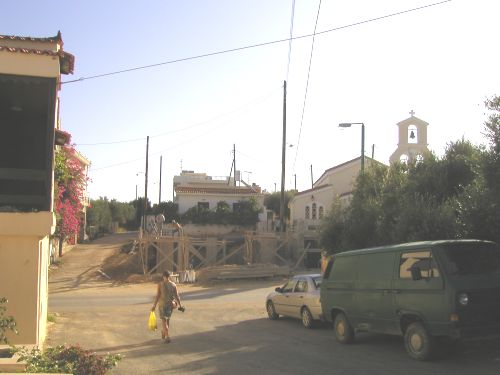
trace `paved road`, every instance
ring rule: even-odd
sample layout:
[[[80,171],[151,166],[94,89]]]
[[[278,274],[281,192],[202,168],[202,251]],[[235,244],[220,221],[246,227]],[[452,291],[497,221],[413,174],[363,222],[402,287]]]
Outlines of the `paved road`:
[[[299,322],[291,319],[267,320],[264,308],[264,296],[281,281],[236,282],[205,286],[180,285],[181,296],[187,309],[185,313],[175,312],[172,321],[172,344],[162,344],[158,332],[147,332],[146,324],[155,289],[153,284],[121,285],[105,280],[94,273],[98,261],[111,251],[124,237],[101,238],[97,243],[78,247],[66,256],[63,267],[51,276],[50,285],[49,310],[60,314],[49,332],[48,344],[77,343],[102,353],[108,352],[124,354],[125,358],[112,373],[117,374],[309,374],[318,373],[345,374],[460,374],[500,374],[500,342],[470,344],[456,352],[446,353],[439,361],[423,363],[412,360],[405,353],[401,338],[367,334],[358,335],[355,344],[346,346],[337,344],[329,327],[323,326],[313,330],[303,329]]]

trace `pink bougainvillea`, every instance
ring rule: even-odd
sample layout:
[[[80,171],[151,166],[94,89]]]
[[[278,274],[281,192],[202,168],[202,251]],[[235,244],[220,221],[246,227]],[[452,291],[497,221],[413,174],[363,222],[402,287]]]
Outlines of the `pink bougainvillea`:
[[[54,205],[57,221],[55,236],[58,237],[61,245],[63,241],[75,235],[79,232],[81,224],[81,214],[84,208],[83,203],[87,180],[85,172],[85,167],[79,160],[76,155],[76,151],[73,146],[63,146],[56,151],[54,176],[55,177]]]

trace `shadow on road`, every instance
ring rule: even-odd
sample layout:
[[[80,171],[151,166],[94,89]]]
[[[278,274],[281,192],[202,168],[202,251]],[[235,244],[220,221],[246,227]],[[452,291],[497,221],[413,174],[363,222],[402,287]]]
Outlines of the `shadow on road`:
[[[273,322],[266,319],[255,319],[233,324],[219,326],[213,331],[173,337],[173,343],[165,344],[158,339],[131,345],[97,348],[99,352],[121,352],[128,359],[126,367],[118,367],[115,373],[126,374],[145,374],[143,364],[153,362],[150,373],[256,374],[281,374],[285,373],[302,374],[310,374],[316,372],[338,374],[452,374],[498,374],[500,370],[500,342],[494,342],[487,348],[483,348],[466,346],[433,362],[418,362],[408,357],[405,351],[400,337],[369,334],[361,334],[353,345],[342,345],[336,342],[330,329],[326,328],[311,330],[304,329],[297,320],[283,319]]]
[[[233,282],[229,281],[218,283],[214,285],[201,285],[200,289],[189,291],[184,291],[180,293],[183,300],[199,300],[214,297],[236,294],[258,289],[271,288],[274,286],[278,286],[283,284],[283,280],[269,279],[261,280],[263,279],[258,280],[250,279],[251,280]]]

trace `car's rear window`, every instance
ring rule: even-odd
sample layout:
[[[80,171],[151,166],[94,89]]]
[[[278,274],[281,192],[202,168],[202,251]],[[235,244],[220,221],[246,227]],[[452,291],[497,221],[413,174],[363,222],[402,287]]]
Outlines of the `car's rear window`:
[[[500,273],[500,250],[496,244],[490,243],[481,243],[461,244],[454,244],[444,245],[445,263],[449,274],[462,276],[486,274]]]

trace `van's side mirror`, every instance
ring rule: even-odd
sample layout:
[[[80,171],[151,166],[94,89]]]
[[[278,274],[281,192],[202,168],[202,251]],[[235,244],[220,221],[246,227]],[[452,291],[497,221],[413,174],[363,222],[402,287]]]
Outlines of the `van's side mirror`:
[[[421,271],[419,267],[411,267],[410,271],[411,271],[412,280],[417,281],[422,279],[422,276]]]
[[[282,293],[282,288],[280,287],[276,287],[275,290],[276,292],[281,293]]]

